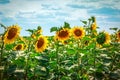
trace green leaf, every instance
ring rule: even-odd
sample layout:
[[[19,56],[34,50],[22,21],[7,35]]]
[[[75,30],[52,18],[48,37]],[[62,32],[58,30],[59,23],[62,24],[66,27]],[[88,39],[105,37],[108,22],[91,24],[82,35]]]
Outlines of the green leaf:
[[[6,50],[10,50],[13,49],[14,45],[12,44],[6,44],[5,47]]]
[[[31,33],[32,33],[36,30],[34,28],[34,30],[30,29],[25,30]]]
[[[50,30],[50,32],[58,31],[58,28],[56,27],[52,27]]]
[[[82,40],[86,41],[87,40],[88,41],[92,39],[86,36],[82,38],[84,39]]]
[[[6,28],[6,26],[1,23],[0,22],[1,28],[2,26],[5,30]]]
[[[75,54],[75,50],[73,49],[67,49],[67,53],[70,54]]]
[[[93,42],[94,43],[91,43],[85,48],[89,49],[97,47],[95,46],[97,45]]]
[[[15,65],[10,65],[8,69],[7,68],[7,73],[10,74],[11,74],[15,71],[17,66]]]
[[[90,54],[89,53],[88,49],[78,49],[80,53],[86,54]]]
[[[87,21],[80,20],[82,23],[87,24]]]
[[[51,58],[55,58],[56,56],[57,55],[53,52],[52,52],[48,55],[50,59]]]
[[[115,30],[115,31],[119,28],[110,28],[110,30]]]
[[[70,24],[66,22],[64,22],[64,28],[66,28],[70,29]]]

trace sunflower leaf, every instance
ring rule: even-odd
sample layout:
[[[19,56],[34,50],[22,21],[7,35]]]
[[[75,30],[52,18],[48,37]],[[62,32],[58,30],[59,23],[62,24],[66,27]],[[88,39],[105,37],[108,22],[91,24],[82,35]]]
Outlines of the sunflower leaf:
[[[66,22],[64,22],[64,28],[66,28],[70,29],[70,24]]]
[[[58,31],[58,28],[56,27],[52,27],[50,30],[50,32]]]
[[[33,30],[29,29],[25,30],[31,33],[33,33]]]
[[[87,24],[87,21],[80,20],[82,23]]]
[[[119,28],[110,28],[110,30],[115,30],[115,31]]]
[[[5,30],[6,28],[6,26],[1,23],[0,22],[1,28],[2,26]]]

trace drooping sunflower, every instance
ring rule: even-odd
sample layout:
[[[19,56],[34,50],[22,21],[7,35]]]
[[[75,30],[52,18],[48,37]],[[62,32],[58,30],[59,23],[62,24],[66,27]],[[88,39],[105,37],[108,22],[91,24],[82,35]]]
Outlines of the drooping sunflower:
[[[20,27],[17,25],[13,25],[9,27],[8,28],[8,29],[4,36],[4,42],[5,44],[9,44],[13,43],[18,36],[19,36],[20,32]]]
[[[117,41],[120,42],[120,31],[118,31],[117,34]]]
[[[24,50],[24,45],[23,44],[19,44],[15,46],[14,49],[15,50]]]
[[[36,52],[43,52],[47,47],[48,41],[46,37],[42,36],[40,36],[36,42],[35,44],[35,48]]]
[[[110,42],[110,35],[106,32],[102,32],[101,34],[100,32],[97,38],[97,43],[101,45],[104,44],[109,44]]]
[[[85,36],[85,32],[83,27],[75,27],[72,29],[72,33],[75,39],[80,39]]]
[[[62,29],[61,30],[56,32],[56,36],[55,36],[57,40],[64,41],[69,39],[70,35],[70,30],[66,28]]]

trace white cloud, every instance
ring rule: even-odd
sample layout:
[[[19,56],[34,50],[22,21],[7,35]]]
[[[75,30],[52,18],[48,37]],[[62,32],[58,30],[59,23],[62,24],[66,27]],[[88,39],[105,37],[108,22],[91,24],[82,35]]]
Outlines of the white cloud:
[[[98,18],[100,25],[102,24],[100,23],[106,24],[108,21],[105,20],[110,16],[104,15],[99,15],[95,13],[88,13],[88,10],[92,10],[104,7],[107,7],[116,9],[120,10],[120,1],[118,0],[98,0],[90,2],[92,1],[90,0],[10,0],[10,3],[4,4],[5,5],[0,5],[0,12],[1,12],[4,14],[1,16],[0,17],[5,16],[3,17],[9,18],[9,17],[13,19],[17,22],[17,21],[22,23],[33,24],[46,24],[51,22],[58,23],[61,21],[66,21],[70,22],[72,21],[74,22],[85,19],[86,20],[92,15],[96,16]],[[75,5],[82,6],[85,8],[73,8],[67,5]],[[120,23],[110,23],[106,25],[114,25],[118,26]],[[114,15],[117,16],[120,18],[118,15]],[[1,22],[1,17],[0,20]],[[48,25],[50,25],[49,23]]]
[[[76,11],[72,10],[69,15],[69,16],[64,19],[66,20],[77,20],[85,18],[88,18],[88,14],[86,10],[84,9],[80,9],[78,10],[74,10]]]

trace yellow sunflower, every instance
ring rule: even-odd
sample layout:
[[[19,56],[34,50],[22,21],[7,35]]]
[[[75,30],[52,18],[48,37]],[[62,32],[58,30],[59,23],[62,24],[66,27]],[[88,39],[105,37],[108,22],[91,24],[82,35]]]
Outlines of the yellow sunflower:
[[[83,27],[75,27],[72,29],[72,33],[75,39],[80,39],[85,36],[85,32]]]
[[[30,36],[34,39],[36,39],[36,35],[34,34],[33,34]]]
[[[66,28],[65,28],[57,32],[56,33],[56,37],[55,35],[56,39],[57,40],[64,41],[69,39],[70,34],[70,30]]]
[[[15,46],[14,49],[15,50],[24,50],[24,45],[23,44],[19,44]]]
[[[42,29],[38,29],[40,30],[37,30],[37,34],[41,34],[42,33]]]
[[[97,38],[97,43],[101,45],[104,44],[109,44],[110,42],[110,37],[109,33],[105,32],[102,32],[101,34],[100,32]]]
[[[93,24],[92,22],[91,29],[92,30],[96,30],[97,26],[96,22],[95,21]]]
[[[42,36],[40,36],[36,42],[35,44],[35,48],[36,52],[41,52],[45,50],[47,46],[48,41],[46,37]]]
[[[4,36],[4,42],[5,44],[9,44],[13,43],[18,36],[19,36],[20,32],[20,27],[18,25],[14,25],[9,27],[8,28],[8,29]]]
[[[111,40],[110,38],[110,34],[106,32],[105,35],[105,44],[109,44]]]
[[[118,31],[117,34],[117,41],[120,42],[120,31]]]

